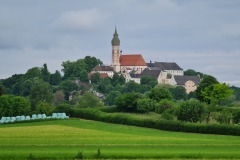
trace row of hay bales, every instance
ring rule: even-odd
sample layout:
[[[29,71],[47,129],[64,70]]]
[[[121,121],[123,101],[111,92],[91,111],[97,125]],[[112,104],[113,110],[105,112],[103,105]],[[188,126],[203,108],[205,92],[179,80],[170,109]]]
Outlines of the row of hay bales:
[[[67,119],[70,117],[65,115],[67,114],[65,113],[53,113],[52,116],[46,116],[46,114],[34,114],[30,117],[31,116],[27,116],[21,115],[23,116],[9,117],[2,117],[0,121],[0,124],[7,123],[13,123],[19,121],[27,121],[31,120],[44,119]]]

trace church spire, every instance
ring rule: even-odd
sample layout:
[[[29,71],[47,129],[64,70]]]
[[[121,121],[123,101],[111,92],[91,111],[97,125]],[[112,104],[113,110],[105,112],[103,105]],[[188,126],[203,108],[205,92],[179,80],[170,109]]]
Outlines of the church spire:
[[[115,25],[115,33],[114,31],[112,42],[111,40],[112,46],[112,65],[114,69],[115,72],[119,72],[120,70],[120,39],[119,41],[117,30]]]
[[[114,31],[112,42],[111,40],[112,45],[120,46],[120,39],[119,41],[117,30],[115,25],[115,33]]]

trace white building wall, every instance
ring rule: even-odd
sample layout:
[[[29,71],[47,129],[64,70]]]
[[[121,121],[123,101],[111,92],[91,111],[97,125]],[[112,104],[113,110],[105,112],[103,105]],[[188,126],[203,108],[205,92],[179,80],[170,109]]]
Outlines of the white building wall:
[[[140,78],[132,78],[129,74],[125,74],[125,81],[126,83],[130,81],[134,81],[136,83],[140,84]]]
[[[165,70],[166,72],[171,74],[174,75],[179,76],[183,76],[184,74],[183,70]]]
[[[140,74],[146,67],[147,69],[147,66],[121,66],[121,72],[126,70],[126,68],[130,68],[134,71],[135,71],[136,74]]]
[[[189,94],[189,93],[194,91],[198,88],[197,87],[193,81],[190,80],[186,82],[184,87],[185,87],[187,94]]]
[[[108,76],[112,78],[114,73],[113,71],[91,71],[91,73],[104,73],[108,74]]]

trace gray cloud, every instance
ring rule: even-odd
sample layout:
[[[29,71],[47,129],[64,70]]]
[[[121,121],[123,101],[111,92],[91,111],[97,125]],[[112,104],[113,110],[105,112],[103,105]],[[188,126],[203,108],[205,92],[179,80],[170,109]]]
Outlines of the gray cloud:
[[[90,8],[92,9],[87,9],[79,10],[69,11],[62,13],[58,19],[53,22],[53,26],[56,28],[64,29],[69,30],[82,30],[80,29],[88,30],[94,28],[104,21],[105,19],[104,15],[97,9],[95,8]]]
[[[121,43],[121,47],[124,53],[141,53],[145,57],[146,61],[152,60],[161,61],[175,61],[184,69],[191,68],[215,76],[221,81],[240,86],[240,75],[238,70],[240,64],[236,61],[240,59],[240,48],[239,44],[240,38],[240,21],[238,15],[240,15],[240,0],[234,0],[229,1],[223,0],[153,0],[122,0],[110,1],[104,0],[100,1],[94,0],[85,1],[73,0],[50,0],[52,1],[12,0],[6,1],[0,0],[0,78],[5,78],[17,73],[25,73],[27,69],[47,63],[52,72],[56,69],[60,70],[62,62],[68,60],[76,60],[87,55],[95,56],[101,59],[107,64],[111,63],[111,41],[115,25],[117,26]]]

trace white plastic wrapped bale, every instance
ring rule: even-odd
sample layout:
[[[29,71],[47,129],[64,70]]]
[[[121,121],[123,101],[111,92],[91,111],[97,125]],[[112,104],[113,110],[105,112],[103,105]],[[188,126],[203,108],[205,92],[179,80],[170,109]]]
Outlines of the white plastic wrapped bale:
[[[57,118],[59,119],[63,119],[62,113],[57,113]]]
[[[37,119],[37,118],[36,114],[33,114],[31,119],[33,120]]]
[[[46,114],[42,114],[42,119],[46,119],[47,118]]]
[[[30,116],[26,116],[25,119],[26,120],[31,120]]]
[[[25,120],[25,116],[23,114],[21,117],[20,115],[20,120],[23,121]]]
[[[0,121],[1,124],[5,123],[6,119],[6,117],[2,117]]]
[[[65,114],[67,113],[62,113],[62,116],[64,119],[68,119],[70,117]]]
[[[53,113],[52,116],[52,118],[58,118],[58,117],[57,113]]]
[[[21,116],[16,116],[16,121],[21,121]]]
[[[5,123],[9,123],[11,119],[10,117],[6,117]]]
[[[42,114],[37,114],[37,118],[39,119],[42,119]]]
[[[16,121],[16,117],[11,117],[10,122],[12,122],[12,123]]]

